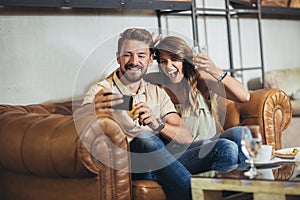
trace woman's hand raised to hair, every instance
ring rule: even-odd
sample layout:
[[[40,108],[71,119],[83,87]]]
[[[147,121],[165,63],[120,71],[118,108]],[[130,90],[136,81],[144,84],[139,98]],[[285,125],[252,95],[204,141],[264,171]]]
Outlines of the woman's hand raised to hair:
[[[193,59],[193,63],[195,67],[195,69],[200,70],[198,71],[203,71],[210,74],[211,75],[216,79],[224,72],[214,64],[210,57],[203,53],[198,53],[200,54],[194,54]]]

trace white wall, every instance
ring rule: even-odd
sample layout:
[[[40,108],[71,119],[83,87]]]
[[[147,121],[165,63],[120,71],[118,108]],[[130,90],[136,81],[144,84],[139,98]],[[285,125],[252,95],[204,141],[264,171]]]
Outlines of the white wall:
[[[116,65],[114,58],[118,34],[128,27],[142,27],[157,32],[157,18],[153,12],[147,11],[85,10],[33,9],[0,8],[0,104],[26,104],[70,100],[73,95],[76,99],[81,98],[90,84],[109,73]],[[300,58],[299,54],[300,44],[300,20],[272,20],[264,19],[262,23],[264,55],[266,70],[281,68],[289,68],[300,67]],[[254,66],[259,64],[257,25],[255,19],[241,19],[240,24],[242,56],[239,51],[237,20],[232,21],[234,44],[234,64],[240,66]],[[218,65],[225,69],[229,66],[227,44],[227,37],[225,19],[219,18],[207,18],[207,29],[208,37],[205,42],[203,31],[203,18],[198,20],[200,44],[208,44],[209,54]],[[189,17],[168,16],[163,18],[163,28],[169,30],[168,34],[174,34],[184,37],[192,44],[192,36],[191,21]],[[260,72],[255,70],[244,73],[245,81],[252,77],[259,76]],[[150,69],[155,70],[155,66]]]

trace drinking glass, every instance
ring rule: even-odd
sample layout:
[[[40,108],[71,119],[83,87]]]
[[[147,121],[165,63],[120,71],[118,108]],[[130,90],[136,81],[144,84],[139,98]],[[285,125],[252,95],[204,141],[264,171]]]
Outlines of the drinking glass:
[[[200,46],[193,46],[192,49],[193,54],[199,54],[200,52]]]
[[[133,98],[132,106],[132,110],[128,111],[128,114],[132,119],[134,123],[134,127],[130,130],[133,132],[136,132],[141,130],[141,128],[139,122],[139,114],[133,115],[133,113],[135,110],[135,105],[141,102],[145,102],[145,94],[136,94],[138,95],[134,95]]]
[[[200,52],[206,54],[207,56],[208,52],[207,45],[201,45],[200,48]]]
[[[262,143],[262,139],[259,126],[255,125],[251,125],[253,126],[246,126],[242,128],[242,138],[241,142],[242,148],[243,153],[246,155],[250,162],[250,167],[249,171],[245,172],[245,176],[249,176],[250,179],[252,179],[259,175],[256,168],[254,164],[254,161],[258,154],[260,150]],[[250,130],[251,135],[250,135],[246,133]]]
[[[208,51],[207,49],[207,45],[203,45],[199,46],[193,46],[192,48],[192,52],[195,54],[203,53],[207,55]]]
[[[200,46],[196,45],[192,47],[192,49],[193,57],[197,57],[198,54],[203,53],[207,55],[207,46],[205,45]],[[196,66],[195,64],[195,69],[198,69],[199,66]]]

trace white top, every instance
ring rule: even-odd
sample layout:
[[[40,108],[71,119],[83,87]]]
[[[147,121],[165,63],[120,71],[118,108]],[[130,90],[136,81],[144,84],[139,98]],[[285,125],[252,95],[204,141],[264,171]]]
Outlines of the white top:
[[[206,101],[200,93],[197,98],[198,103],[200,107],[194,110],[190,107],[186,109],[185,110],[181,104],[176,104],[175,106],[183,121],[192,133],[194,141],[195,140],[199,140],[206,139],[210,138],[216,134],[216,127],[215,120],[212,113],[210,101]]]

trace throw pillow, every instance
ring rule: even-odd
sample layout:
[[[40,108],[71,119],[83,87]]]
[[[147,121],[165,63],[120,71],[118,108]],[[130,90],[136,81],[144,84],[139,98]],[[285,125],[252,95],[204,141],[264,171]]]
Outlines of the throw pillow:
[[[300,100],[300,89],[297,90],[291,94],[291,99],[294,100]]]

